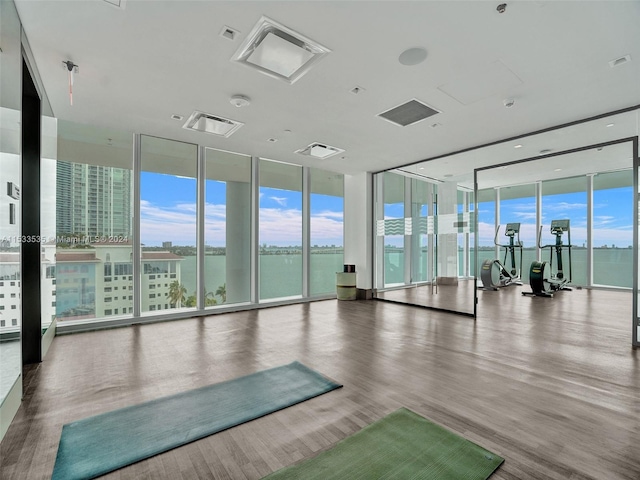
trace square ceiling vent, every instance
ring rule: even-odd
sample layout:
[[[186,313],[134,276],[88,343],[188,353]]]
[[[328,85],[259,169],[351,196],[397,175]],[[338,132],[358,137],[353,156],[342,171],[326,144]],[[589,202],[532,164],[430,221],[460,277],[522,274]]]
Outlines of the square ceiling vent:
[[[325,159],[337,154],[344,152],[344,150],[339,148],[330,146],[325,144],[321,144],[317,142],[314,142],[306,147],[295,151],[297,153],[313,157],[320,159]]]
[[[292,84],[306,73],[331,50],[275,21],[263,16],[255,26],[233,56],[231,60],[250,67],[272,77],[277,78]]]
[[[441,112],[415,99],[413,99],[405,103],[377,115],[390,122],[403,127],[414,124],[436,114]]]
[[[244,125],[243,123],[217,116],[198,111],[194,111],[183,126],[183,128],[211,134],[226,137],[228,137]]]

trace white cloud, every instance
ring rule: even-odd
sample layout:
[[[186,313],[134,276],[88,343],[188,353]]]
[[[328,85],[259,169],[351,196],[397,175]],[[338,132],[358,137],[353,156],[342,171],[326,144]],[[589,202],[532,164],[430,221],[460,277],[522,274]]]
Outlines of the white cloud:
[[[282,206],[286,206],[287,202],[287,198],[285,197],[279,197],[271,196],[273,197],[269,197],[269,198],[277,203]]]

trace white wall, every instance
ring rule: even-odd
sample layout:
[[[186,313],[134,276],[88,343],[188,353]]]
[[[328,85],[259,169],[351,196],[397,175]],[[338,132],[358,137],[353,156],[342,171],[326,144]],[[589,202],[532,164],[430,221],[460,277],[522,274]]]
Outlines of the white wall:
[[[345,175],[344,184],[344,264],[356,264],[357,280],[357,289],[372,289],[373,258],[373,177],[371,173],[365,172],[354,175]]]

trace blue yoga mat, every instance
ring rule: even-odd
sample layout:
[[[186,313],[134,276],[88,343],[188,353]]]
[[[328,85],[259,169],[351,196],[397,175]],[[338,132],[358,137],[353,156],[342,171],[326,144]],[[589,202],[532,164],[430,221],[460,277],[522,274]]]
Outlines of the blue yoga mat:
[[[64,425],[58,449],[52,480],[68,480],[91,479],[152,456],[301,402],[341,387],[340,385],[298,362],[269,369],[238,378],[117,410]]]

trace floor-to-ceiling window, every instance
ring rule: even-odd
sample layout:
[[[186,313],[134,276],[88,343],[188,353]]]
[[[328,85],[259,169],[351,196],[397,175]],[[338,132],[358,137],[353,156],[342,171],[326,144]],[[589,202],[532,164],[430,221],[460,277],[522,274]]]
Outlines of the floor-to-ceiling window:
[[[631,169],[622,171],[599,173],[593,177],[593,232],[592,236],[593,250],[593,284],[631,288],[633,284],[633,208],[633,177]]]
[[[540,244],[543,248],[541,254],[542,260],[549,262],[549,267],[555,269],[556,275],[560,273],[574,285],[587,285],[587,180],[586,176],[580,176],[543,181],[541,186],[542,200]],[[569,229],[561,235],[555,234],[551,231],[552,221],[569,219]],[[572,244],[571,252],[568,248],[562,248],[561,252],[563,272],[558,271],[559,262],[558,249],[552,246],[558,241],[566,245]],[[559,175],[562,170],[558,169]]]
[[[430,252],[429,246],[433,241],[433,219],[429,217],[433,203],[433,184],[422,181],[415,178],[411,180],[411,216],[413,229],[412,242],[412,249],[413,255],[411,268],[412,274],[412,282],[417,283],[431,281],[433,280],[433,256]]]
[[[512,223],[519,224],[519,232],[513,235],[513,241],[516,246],[519,239],[522,244],[520,248],[514,246],[515,275],[520,277],[524,282],[528,282],[529,276],[529,266],[536,258],[537,253],[536,240],[537,233],[536,224],[536,184],[525,184],[527,185],[506,186],[499,189],[500,200],[499,207],[500,228],[497,234],[496,239],[499,244],[506,245],[511,245],[511,237],[506,236],[506,225]],[[514,268],[509,247],[500,247],[498,257],[510,272]]]
[[[383,175],[383,193],[382,197],[383,219],[384,265],[384,286],[404,285],[405,279],[405,176],[386,171]]]
[[[205,151],[205,192],[204,233],[204,307],[250,302],[251,298],[251,230],[251,157],[208,148]],[[188,301],[195,306],[196,298],[194,294]]]
[[[140,210],[141,276],[140,301],[141,312],[155,312],[175,309],[195,307],[194,300],[197,296],[196,216],[197,210],[197,167],[198,149],[197,145],[142,135],[141,139]]]
[[[56,317],[59,323],[125,315],[131,315],[133,311],[132,244],[131,228],[132,222],[132,135],[126,132],[88,126],[66,121],[58,121],[58,157],[55,174],[55,268],[51,270],[55,284]]]
[[[295,165],[260,159],[259,166],[260,187],[259,192],[259,284],[260,300],[302,296],[302,221],[302,167]]]
[[[343,224],[344,200],[344,180],[343,175],[310,168],[310,235],[309,292],[312,296],[316,295],[334,293],[336,289],[335,282],[335,273],[342,271],[343,267],[344,228]]]

